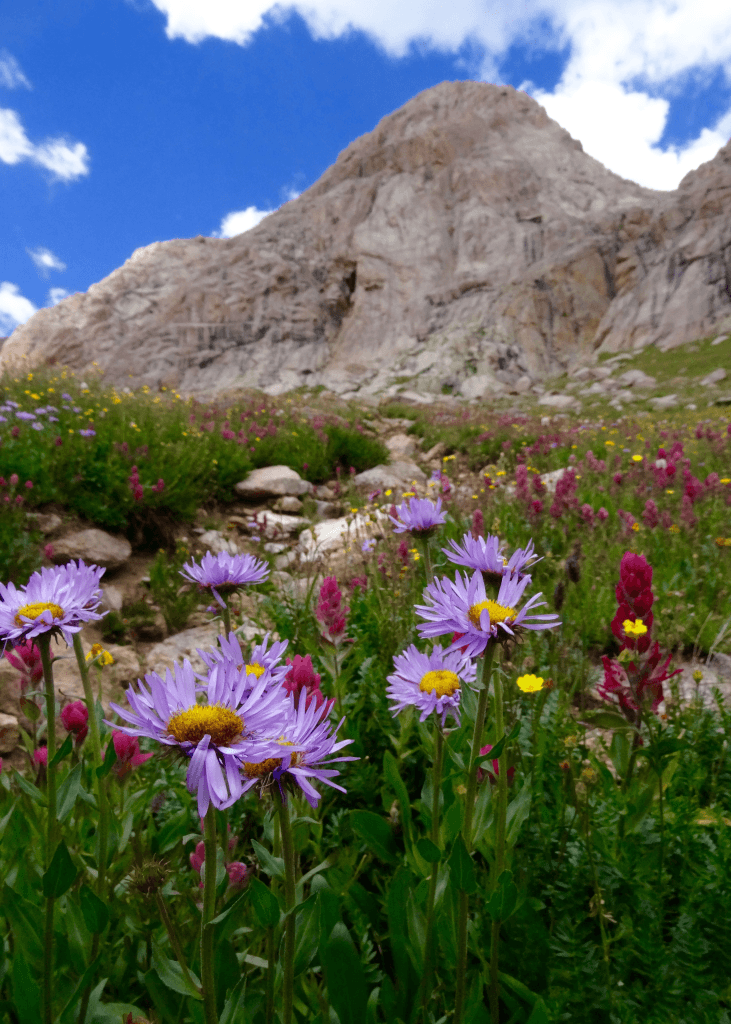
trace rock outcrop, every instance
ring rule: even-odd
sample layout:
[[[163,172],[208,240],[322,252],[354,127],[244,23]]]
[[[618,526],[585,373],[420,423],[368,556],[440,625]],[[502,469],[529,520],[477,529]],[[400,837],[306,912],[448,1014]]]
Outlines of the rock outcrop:
[[[341,394],[392,392],[407,379],[413,391],[439,393],[446,389],[477,398],[508,385],[526,393],[546,374],[567,368],[599,345],[611,351],[654,343],[670,345],[731,324],[731,151],[728,146],[712,161],[686,177],[677,193],[657,193],[621,179],[593,159],[528,94],[476,82],[445,82],[418,95],[350,145],[312,187],[247,233],[228,240],[201,237],[146,246],[100,283],[36,314],[2,346],[0,367],[52,362],[84,370],[95,361],[108,380],[122,385],[169,386],[197,395],[252,385],[275,394],[303,384],[322,384]]]

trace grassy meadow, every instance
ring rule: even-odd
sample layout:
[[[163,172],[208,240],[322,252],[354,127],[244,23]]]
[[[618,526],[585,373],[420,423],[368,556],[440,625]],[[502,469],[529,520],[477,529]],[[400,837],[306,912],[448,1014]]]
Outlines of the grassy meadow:
[[[47,559],[33,513],[48,512],[129,536],[137,551],[149,553],[156,605],[178,629],[211,601],[180,590],[180,537],[196,523],[228,529],[236,484],[254,467],[284,463],[314,483],[331,483],[346,514],[370,514],[372,543],[356,543],[330,567],[293,561],[286,572],[305,583],[286,587],[280,574],[247,589],[241,608],[261,639],[267,632],[288,643],[287,656],[309,656],[323,693],[346,718],[338,734],[355,760],[338,765],[344,793],[321,784],[317,808],[292,792],[285,833],[275,787],[248,793],[216,817],[215,913],[205,904],[197,848],[204,839],[196,802],[185,786],[186,764],[149,739],[139,745],[151,758],[134,764],[119,754],[98,704],[103,763],[62,729],[50,770],[35,753],[48,741],[41,680],[24,685],[23,756],[0,773],[0,1016],[11,1022],[205,1024],[463,1024],[719,1024],[731,1021],[731,709],[720,690],[703,689],[711,654],[731,655],[731,410],[712,405],[657,413],[642,405],[617,412],[603,404],[561,417],[528,407],[390,404],[379,408],[326,404],[318,395],[244,396],[210,406],[174,394],[119,390],[65,373],[42,372],[0,383],[0,577],[19,586]],[[416,629],[430,566],[437,578],[456,576],[443,546],[480,530],[500,537],[507,555],[533,541],[538,557],[525,598],[539,591],[562,625],[497,646],[481,722],[482,690],[462,686],[460,725],[448,718],[443,731],[410,708],[393,717],[385,691],[395,658],[411,644],[430,650]],[[682,696],[676,676],[662,682],[662,703],[630,711],[597,689],[604,677],[603,658],[629,671],[632,650],[611,629],[624,553],[641,554],[652,569],[652,639],[674,667],[693,662],[697,694]],[[405,428],[425,451],[442,442],[417,493],[442,502],[447,520],[428,541],[397,533],[378,514],[405,500],[401,492],[356,493],[351,474],[388,460],[385,436]],[[335,644],[326,634],[318,606],[322,577],[337,577],[346,628]],[[49,898],[56,902],[52,1018],[43,999]],[[51,861],[48,839],[48,771],[57,773],[59,841]],[[201,913],[214,951],[215,993],[203,1000]],[[276,565],[263,539],[234,532],[242,549]],[[124,609],[106,642],[137,642]],[[112,813],[102,851],[99,823],[102,802]],[[528,674],[544,681],[534,694],[515,685]],[[637,367],[656,374],[655,354],[640,355]]]

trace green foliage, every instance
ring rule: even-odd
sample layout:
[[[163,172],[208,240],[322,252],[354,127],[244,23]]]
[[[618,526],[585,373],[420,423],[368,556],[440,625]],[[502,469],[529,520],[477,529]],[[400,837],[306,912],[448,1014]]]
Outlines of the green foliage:
[[[177,546],[174,556],[169,557],[164,550],[160,550],[149,568],[150,590],[155,603],[159,606],[170,635],[186,629],[190,616],[201,600],[195,584],[185,583],[179,572],[190,557],[188,549],[182,544]]]

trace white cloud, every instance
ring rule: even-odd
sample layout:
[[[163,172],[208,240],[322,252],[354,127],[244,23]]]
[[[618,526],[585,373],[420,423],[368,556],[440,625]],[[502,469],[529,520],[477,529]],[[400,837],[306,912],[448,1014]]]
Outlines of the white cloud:
[[[216,237],[229,238],[244,233],[257,225],[274,210],[260,210],[253,205],[243,210],[231,212],[224,217],[218,232],[214,233]]]
[[[22,70],[17,60],[7,50],[3,49],[0,52],[0,87],[4,87],[10,89],[21,87],[31,89],[32,87]]]
[[[13,165],[25,160],[39,165],[50,171],[55,179],[68,182],[89,173],[89,153],[84,143],[70,143],[62,138],[48,139],[37,145],[30,141],[16,112],[9,109],[0,108],[0,161]]]
[[[39,247],[33,250],[27,249],[26,251],[33,261],[36,267],[45,278],[51,270],[62,271],[66,271],[66,264],[61,261],[57,256],[48,249],[43,247]]]
[[[49,289],[48,300],[51,306],[55,306],[70,294],[66,289],[58,287]]]
[[[9,282],[1,282],[0,287],[0,330],[4,336],[11,334],[18,324],[24,323],[36,312],[36,308],[32,302],[20,294],[18,286]]]
[[[315,38],[335,38],[357,29],[366,33],[391,56],[402,57],[413,46],[455,53],[467,43],[484,52],[483,74],[492,75],[511,43],[540,43],[545,47],[568,48],[570,55],[563,77],[553,92],[533,91],[550,113],[583,143],[585,150],[616,172],[654,188],[674,188],[687,171],[713,156],[731,132],[731,111],[715,125],[710,118],[697,137],[681,147],[658,148],[667,121],[669,104],[663,97],[682,96],[689,79],[710,81],[720,70],[731,81],[731,19],[726,5],[718,0],[518,0],[509,4],[494,4],[484,0],[400,0],[297,0],[292,4],[275,4],[266,0],[152,0],[167,17],[167,35],[196,43],[211,35],[245,45],[265,24],[284,20],[293,10],[301,14]]]

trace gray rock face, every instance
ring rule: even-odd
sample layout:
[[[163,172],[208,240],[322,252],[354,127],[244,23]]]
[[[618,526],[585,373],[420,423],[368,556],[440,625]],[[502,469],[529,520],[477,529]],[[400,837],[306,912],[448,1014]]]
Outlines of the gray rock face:
[[[701,380],[701,386],[708,387],[716,384],[726,379],[727,375],[727,372],[725,368],[718,368],[711,372]]]
[[[188,393],[209,393],[236,386],[256,386],[276,394],[301,384],[323,384],[338,393],[379,391],[417,377],[416,394],[439,393],[446,379],[457,392],[462,381],[477,374],[508,386],[528,373],[538,378],[588,351],[615,292],[616,254],[636,209],[655,215],[665,197],[619,178],[593,159],[524,92],[477,82],[446,82],[423,92],[351,144],[315,184],[249,232],[231,239],[198,238],[155,243],[139,250],[107,279],[49,309],[41,310],[3,345],[0,365],[9,366],[27,356],[24,367],[50,359],[81,370],[96,360],[110,382],[174,386]]]
[[[276,395],[301,384],[324,385],[339,394],[366,396],[414,383],[407,395],[440,394],[444,384],[468,397],[483,398],[494,385],[510,389],[527,375],[536,380],[569,366],[597,346],[612,351],[637,349],[652,343],[667,347],[710,333],[731,330],[731,142],[713,160],[686,176],[676,192],[655,192],[619,178],[593,159],[529,96],[512,88],[469,82],[445,82],[420,94],[350,145],[313,186],[248,232],[231,239],[199,238],[155,243],[139,250],[101,283],[37,313],[2,345],[0,367],[56,362],[83,371],[96,361],[110,383],[175,387],[188,393],[208,394],[249,385]]]
[[[130,543],[124,538],[115,537],[95,527],[70,534],[53,542],[52,560],[57,564],[62,564],[72,559],[83,559],[86,564],[95,564],[111,570],[121,567],[131,556],[132,552]]]
[[[399,489],[404,490],[411,487],[413,480],[422,483],[426,480],[426,475],[415,463],[402,461],[387,465],[380,465],[356,475],[353,480],[356,485],[373,489]]]
[[[235,485],[236,492],[245,499],[257,500],[285,496],[296,496],[305,494],[312,490],[312,485],[308,481],[302,480],[298,473],[287,466],[271,466],[253,470],[246,480],[240,482]]]

